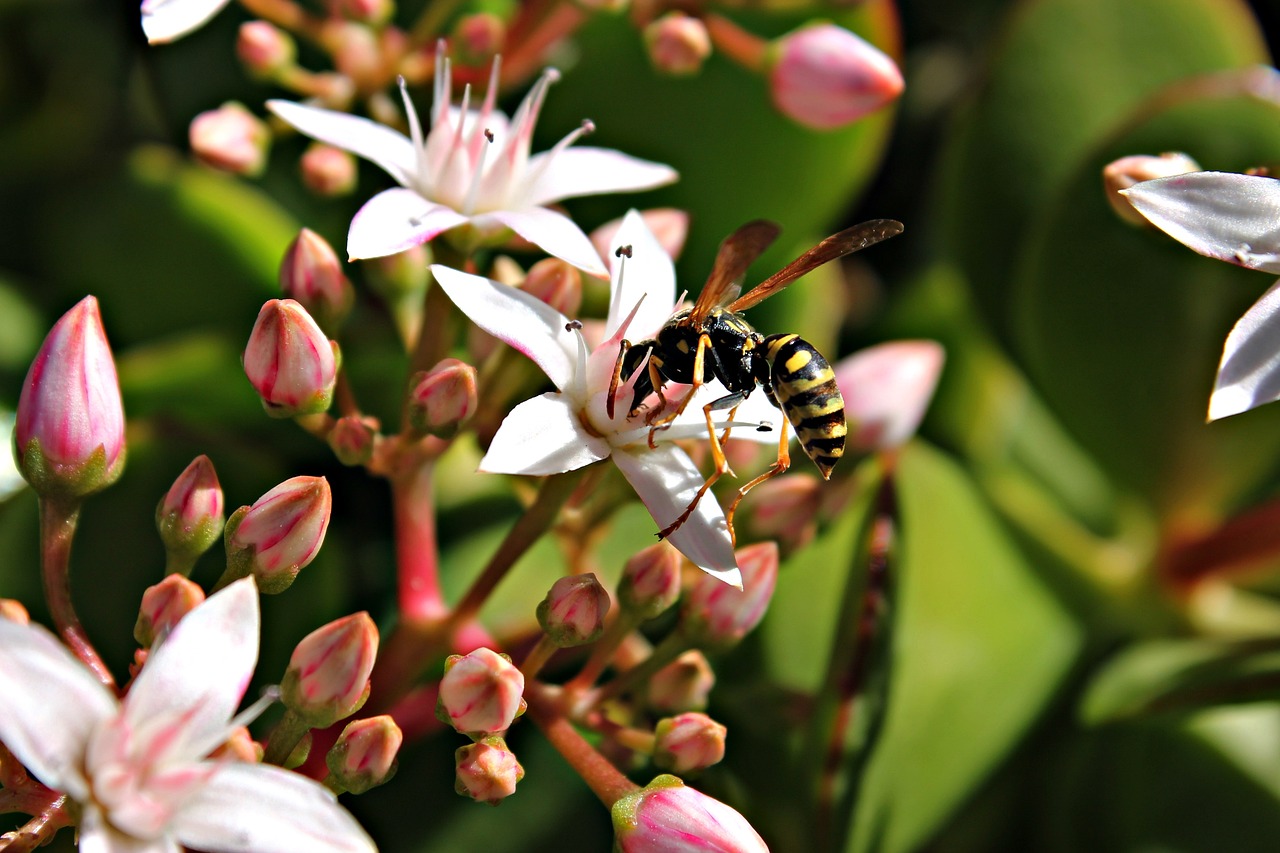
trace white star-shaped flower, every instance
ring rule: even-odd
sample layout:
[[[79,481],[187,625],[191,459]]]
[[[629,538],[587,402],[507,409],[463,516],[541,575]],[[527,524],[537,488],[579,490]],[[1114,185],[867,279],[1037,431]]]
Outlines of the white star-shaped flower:
[[[306,135],[364,157],[387,171],[401,187],[381,192],[364,205],[350,224],[347,249],[351,259],[393,255],[459,226],[470,225],[482,241],[510,231],[587,272],[602,276],[607,272],[587,237],[570,219],[546,206],[563,199],[586,195],[651,189],[674,181],[678,174],[668,166],[633,158],[610,149],[570,146],[592,127],[588,121],[548,151],[530,157],[530,140],[546,91],[559,75],[551,68],[540,77],[511,120],[495,108],[499,63],[495,60],[485,100],[478,110],[471,109],[471,86],[465,88],[460,109],[450,106],[450,65],[442,50],[438,52],[430,131],[425,135],[402,83],[402,94],[410,129],[410,138],[388,127],[360,117],[286,101],[268,101],[268,109]]]
[[[612,295],[602,343],[589,353],[580,324],[516,288],[436,264],[431,270],[448,296],[476,325],[525,354],[541,368],[558,389],[518,404],[502,423],[479,467],[486,472],[542,476],[566,472],[611,457],[662,529],[675,520],[692,501],[704,478],[685,451],[672,442],[678,439],[709,439],[701,405],[729,393],[718,381],[703,386],[679,420],[653,434],[658,447],[649,447],[650,428],[642,415],[628,416],[634,385],[619,382],[611,417],[607,400],[623,336],[634,342],[651,337],[675,311],[674,265],[636,211],[630,211],[612,241]],[[713,494],[706,494],[685,523],[670,534],[670,542],[700,568],[738,587],[742,583],[725,517]],[[776,444],[782,414],[760,393],[751,395],[736,411],[734,436]],[[630,257],[616,257],[617,247],[631,246]],[[668,399],[679,399],[679,391],[670,390]],[[726,413],[716,413],[722,429]]]
[[[374,844],[329,790],[314,781],[280,767],[205,757],[260,708],[232,719],[256,664],[259,634],[258,594],[251,578],[231,584],[186,615],[151,654],[123,700],[118,700],[46,629],[0,619],[0,740],[41,783],[68,796],[80,806],[79,849],[96,853],[176,853],[184,846],[216,853],[373,853]]]

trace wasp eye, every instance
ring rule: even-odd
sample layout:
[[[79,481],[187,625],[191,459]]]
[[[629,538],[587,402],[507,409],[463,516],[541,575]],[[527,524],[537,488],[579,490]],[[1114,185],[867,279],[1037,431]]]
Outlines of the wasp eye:
[[[583,327],[582,321],[576,320],[572,320],[565,324],[565,328],[567,332],[580,331]]]
[[[623,257],[632,258],[632,247],[629,243],[628,245],[619,246],[615,252],[615,257]]]

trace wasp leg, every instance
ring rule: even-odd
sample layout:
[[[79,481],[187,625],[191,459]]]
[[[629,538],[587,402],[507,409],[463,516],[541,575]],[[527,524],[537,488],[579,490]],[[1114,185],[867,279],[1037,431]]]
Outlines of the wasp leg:
[[[646,416],[646,422],[651,425],[649,444],[651,448],[655,448],[654,433],[668,425],[681,415],[699,388],[704,384],[705,353],[713,352],[710,337],[705,333],[700,335],[695,355],[690,388],[674,411],[658,419],[657,416],[667,408],[668,402],[659,388],[660,404]]]
[[[666,538],[686,522],[708,490],[725,474],[735,476],[724,453],[721,442],[728,439],[730,428],[726,428],[723,439],[718,436],[712,420],[712,412],[729,409],[732,414],[747,395],[743,392],[737,392],[707,403],[703,408],[711,442],[715,470],[704,482],[690,503],[677,519],[657,534],[660,539]]]
[[[768,470],[742,486],[726,512],[726,518],[731,538],[736,546],[736,535],[733,523],[733,517],[740,502],[750,490],[787,470],[790,466],[790,459],[788,445],[788,419],[782,418],[781,425],[778,455],[774,465]]]

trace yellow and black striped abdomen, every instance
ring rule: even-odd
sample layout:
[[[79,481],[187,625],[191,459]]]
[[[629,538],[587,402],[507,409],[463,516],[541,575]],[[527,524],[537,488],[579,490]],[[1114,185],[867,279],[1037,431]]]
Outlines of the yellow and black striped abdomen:
[[[765,356],[771,366],[771,380],[776,401],[794,428],[805,452],[817,466],[825,479],[829,479],[831,470],[843,454],[847,429],[844,402],[830,365],[814,347],[794,334],[771,335],[764,340]]]

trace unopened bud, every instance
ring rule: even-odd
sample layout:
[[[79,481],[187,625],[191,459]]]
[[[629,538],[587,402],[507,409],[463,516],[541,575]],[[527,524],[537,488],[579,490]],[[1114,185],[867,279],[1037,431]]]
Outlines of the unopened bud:
[[[134,628],[134,637],[140,646],[147,648],[167,636],[182,618],[205,600],[205,594],[201,587],[180,574],[171,574],[159,583],[151,586],[143,594],[139,615]]]
[[[582,297],[582,279],[581,272],[571,264],[556,258],[548,258],[535,263],[530,269],[521,285],[521,289],[568,317],[576,316],[581,305]]]
[[[121,475],[125,461],[124,414],[116,370],[95,297],[88,296],[71,308],[51,329],[29,369],[20,394],[13,435],[15,460],[24,477],[41,496],[81,497],[107,487]]]
[[[593,573],[563,577],[557,580],[536,610],[537,620],[549,639],[558,647],[565,648],[594,642],[604,631],[604,621],[610,606],[610,597]]]
[[[770,86],[774,104],[781,112],[802,125],[817,129],[833,129],[856,121],[886,106],[901,94],[904,84],[900,71],[890,57],[860,37],[836,25],[819,23],[806,26],[776,40],[771,50]]]
[[[349,194],[354,190],[357,182],[357,167],[354,157],[345,151],[323,143],[314,143],[307,148],[300,160],[300,171],[303,182],[310,191],[321,197],[337,197]]]
[[[737,589],[710,575],[700,573],[687,592],[682,615],[681,628],[695,644],[719,649],[734,646],[758,624],[765,614],[776,584],[779,560],[778,547],[770,541],[745,547],[735,552],[742,577],[743,589]]]
[[[1119,217],[1130,224],[1150,227],[1150,222],[1136,210],[1120,192],[1140,182],[1194,172],[1202,170],[1199,164],[1187,154],[1179,152],[1168,152],[1157,156],[1147,155],[1133,155],[1120,158],[1105,166],[1102,173],[1105,194],[1108,202]]]
[[[727,728],[704,714],[695,711],[660,720],[655,728],[654,762],[659,768],[681,775],[699,771],[720,762],[724,758]]]
[[[675,714],[706,709],[709,694],[715,683],[715,675],[704,654],[697,650],[690,650],[680,655],[676,660],[662,668],[651,677],[646,686],[647,705],[658,714]]]
[[[385,783],[393,777],[397,768],[396,757],[403,740],[403,734],[390,715],[381,715],[375,717],[353,721],[346,726],[334,746],[326,756],[326,764],[335,781],[346,791],[353,794],[360,794]]]
[[[689,217],[687,212],[674,208],[656,208],[640,212],[642,219],[659,244],[673,260],[678,259],[683,249],[688,233]],[[589,236],[600,257],[609,258],[614,244],[614,238],[623,221],[621,217],[596,228]]]
[[[272,79],[293,65],[296,57],[296,45],[289,35],[271,23],[259,20],[243,23],[239,30],[235,49],[240,60],[251,74],[259,78]]]
[[[29,614],[25,606],[18,601],[13,599],[0,599],[0,619],[24,625],[29,624],[30,620]]]
[[[266,164],[271,135],[268,126],[240,104],[228,103],[215,110],[207,111],[196,116],[189,127],[189,141],[193,154],[205,164],[220,170],[251,177],[261,174]]]
[[[294,417],[325,412],[332,402],[340,357],[337,344],[326,337],[316,322],[298,302],[292,299],[272,299],[263,306],[252,331],[242,359],[245,373],[259,395],[268,414],[274,417]]]
[[[374,417],[351,415],[337,419],[327,437],[328,442],[335,455],[344,465],[353,466],[363,465],[370,460],[373,454],[378,435],[379,423]]]
[[[416,374],[412,379],[408,403],[409,424],[415,431],[447,438],[455,434],[463,423],[473,414],[478,404],[477,379],[476,368],[459,360],[450,358],[443,360],[430,370]]]
[[[619,604],[625,610],[633,613],[645,620],[654,618],[669,609],[679,598],[681,586],[681,569],[682,555],[665,540],[643,549],[630,558],[625,565],[618,589]]]
[[[385,72],[385,61],[377,35],[372,28],[364,24],[339,18],[330,18],[322,25],[320,40],[332,58],[336,70],[355,83],[358,89],[371,84]]]
[[[322,545],[330,518],[332,498],[328,482],[322,477],[299,476],[289,479],[270,490],[250,507],[241,507],[228,521],[224,535],[227,542],[229,573],[232,577],[255,576],[259,590],[262,594],[275,594],[289,588],[300,570],[312,561]]]
[[[611,809],[616,849],[621,853],[669,853],[673,851],[732,851],[736,853],[767,853],[768,847],[742,815],[730,807],[687,786],[675,776],[665,775],[656,778],[644,788],[617,800]]]
[[[445,662],[445,672],[440,683],[437,716],[460,732],[474,737],[506,731],[516,717],[526,709],[523,698],[524,676],[511,662],[509,657],[481,647],[465,656],[452,655]]]
[[[665,14],[648,24],[644,30],[644,38],[650,60],[656,70],[670,76],[690,76],[698,73],[711,53],[712,45],[706,26],[700,19],[676,11]]]
[[[279,277],[284,295],[298,303],[326,334],[334,334],[350,311],[355,298],[354,289],[343,271],[341,262],[329,243],[323,237],[304,227],[287,249],[282,260]]]
[[[357,712],[369,695],[369,677],[376,658],[379,638],[377,628],[367,613],[361,612],[334,621],[308,634],[295,648],[281,684],[282,703],[314,728],[326,727]]]
[[[515,792],[516,784],[524,778],[524,770],[501,737],[491,736],[472,744],[459,748],[455,753],[456,778],[455,789],[457,793],[477,801],[495,805]]]
[[[210,758],[216,760],[228,760],[254,764],[261,762],[264,751],[261,745],[255,741],[246,727],[240,726],[233,729],[228,739],[210,754]]]
[[[182,472],[159,503],[156,513],[156,523],[159,534],[174,564],[188,567],[215,543],[223,530],[225,518],[223,493],[212,463],[206,455],[200,455]]]
[[[492,61],[495,56],[502,51],[507,32],[506,22],[497,15],[486,11],[462,16],[455,25],[450,45],[455,52],[459,63],[468,66],[479,66]]]
[[[791,553],[802,548],[812,540],[817,531],[817,518],[822,499],[822,481],[813,474],[800,472],[769,480],[750,492],[738,517],[744,519],[754,538],[775,539],[784,553]]]
[[[945,359],[945,352],[938,342],[923,340],[889,342],[868,348],[841,360],[834,367],[837,383],[844,399],[849,428],[847,442],[851,449],[867,452],[900,446],[913,437],[933,397]]]
[[[395,6],[392,0],[340,0],[340,6],[343,13],[352,20],[376,26],[383,24],[390,20],[395,10]]]

